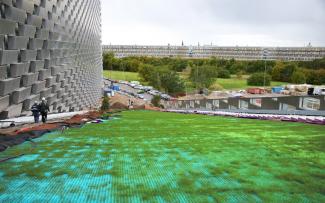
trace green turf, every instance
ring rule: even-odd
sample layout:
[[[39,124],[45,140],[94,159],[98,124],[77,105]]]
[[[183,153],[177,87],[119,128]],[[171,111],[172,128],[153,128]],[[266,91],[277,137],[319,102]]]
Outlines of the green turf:
[[[217,78],[215,83],[212,85],[210,89],[213,90],[244,90],[251,87],[257,87],[255,86],[251,86],[247,85],[247,77],[248,79],[249,75],[243,75],[242,78],[237,78],[236,75],[232,75],[231,78],[226,79],[222,78]],[[195,86],[190,82],[188,78],[189,76],[189,72],[183,71],[185,72],[180,72],[180,74],[181,78],[185,80],[187,89],[187,91],[192,92],[190,91],[195,91]],[[280,82],[272,81],[270,86],[269,87],[286,85],[288,83],[283,82]]]
[[[104,73],[104,77],[109,78],[114,80],[118,80],[133,81],[139,81],[140,79],[138,73],[132,72],[115,71],[110,71],[104,70],[103,75]]]
[[[51,201],[68,202],[100,201],[117,202],[278,202],[325,202],[325,126],[309,125],[305,124],[205,116],[141,111],[123,112],[120,118],[103,124],[91,124],[79,129],[72,129],[62,134],[53,133],[36,140],[38,146],[30,152],[30,143],[25,143],[0,154],[3,157],[27,151],[29,155],[0,164],[0,202],[34,201],[45,202]]]
[[[246,89],[254,86],[251,86],[247,85],[247,80],[245,79],[240,79],[234,78],[226,79],[218,78],[216,82],[218,84],[225,89],[229,90],[232,89]],[[271,84],[271,86],[281,86],[286,84],[287,83],[280,82],[276,82],[272,81]]]

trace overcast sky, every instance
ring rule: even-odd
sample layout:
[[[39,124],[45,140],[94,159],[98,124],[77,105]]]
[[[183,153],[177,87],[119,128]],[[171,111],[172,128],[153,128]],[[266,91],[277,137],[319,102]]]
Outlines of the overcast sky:
[[[314,46],[325,46],[325,0],[102,0],[102,38],[103,44],[144,45],[181,45],[182,39],[186,45],[205,45],[210,44],[222,46],[305,46],[310,42]]]

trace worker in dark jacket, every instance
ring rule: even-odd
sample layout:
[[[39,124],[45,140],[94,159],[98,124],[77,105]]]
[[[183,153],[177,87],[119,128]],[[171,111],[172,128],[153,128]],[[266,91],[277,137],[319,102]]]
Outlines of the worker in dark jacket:
[[[34,121],[35,123],[39,123],[40,109],[37,101],[35,101],[35,102],[32,106],[31,108],[32,114],[34,117]]]
[[[46,123],[47,119],[47,115],[50,110],[48,105],[47,102],[43,96],[41,104],[39,106],[40,111],[42,118],[42,122],[45,123]]]

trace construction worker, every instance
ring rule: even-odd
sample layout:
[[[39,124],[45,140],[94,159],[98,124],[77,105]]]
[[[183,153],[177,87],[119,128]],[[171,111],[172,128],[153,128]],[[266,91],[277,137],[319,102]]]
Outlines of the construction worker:
[[[34,121],[35,123],[39,123],[40,109],[40,108],[37,101],[35,101],[31,108],[32,114],[34,117]]]
[[[49,111],[50,112],[49,106],[48,106],[47,102],[43,96],[41,104],[39,106],[40,111],[42,118],[42,122],[45,123],[46,123],[47,119],[47,115]]]

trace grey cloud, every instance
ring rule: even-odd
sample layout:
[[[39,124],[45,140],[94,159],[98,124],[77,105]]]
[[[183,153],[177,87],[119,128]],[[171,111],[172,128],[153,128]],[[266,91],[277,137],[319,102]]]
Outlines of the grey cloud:
[[[311,41],[314,45],[325,46],[325,0],[203,0],[199,1],[195,0],[112,0],[102,2],[104,6],[110,13],[108,17],[110,20],[104,19],[103,26],[110,26],[110,24],[119,29],[113,30],[115,36],[119,36],[117,32],[121,30],[127,30],[127,27],[141,25],[145,32],[153,32],[158,29],[163,30],[169,33],[174,33],[175,38],[162,39],[154,36],[149,40],[157,43],[165,43],[175,41],[179,41],[180,36],[194,44],[198,41],[203,41],[208,42],[218,40],[221,44],[227,41],[222,36],[233,35],[239,36],[233,40],[240,44],[260,43],[258,42],[253,42],[256,35],[265,37],[265,41],[275,42],[278,44],[270,44],[270,46],[279,46],[284,45],[301,46]],[[134,41],[141,42],[145,45],[147,36],[140,40],[141,32],[136,36],[125,39],[126,43]],[[115,37],[112,36],[110,42],[114,43]],[[250,35],[252,40],[245,40],[240,38],[249,38]],[[122,38],[116,41],[122,41]]]

